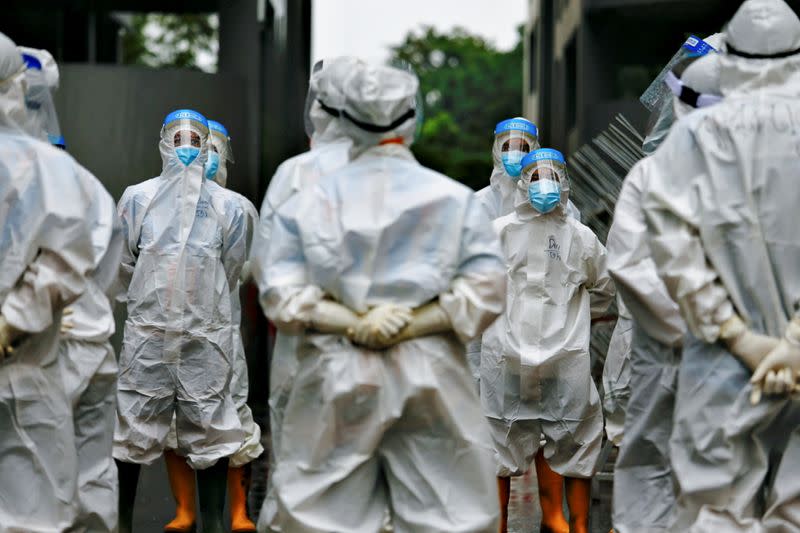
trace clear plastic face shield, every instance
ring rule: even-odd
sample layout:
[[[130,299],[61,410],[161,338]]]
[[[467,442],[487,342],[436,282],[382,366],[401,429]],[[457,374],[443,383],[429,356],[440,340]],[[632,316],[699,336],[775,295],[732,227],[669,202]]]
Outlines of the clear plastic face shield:
[[[215,121],[209,120],[209,131],[208,156],[206,164],[205,173],[206,178],[213,179],[224,186],[227,163],[234,163],[230,139],[226,128],[220,123]]]
[[[538,149],[527,155],[523,160],[523,183],[527,185],[528,199],[530,203],[538,212],[545,214],[550,212],[567,200],[569,188],[569,182],[565,160],[562,153],[553,149]]]
[[[656,107],[652,108],[647,127],[647,134],[642,148],[646,156],[654,153],[666,137],[676,120],[675,107],[673,103],[673,89],[669,84],[680,78],[685,69],[699,59],[711,53],[716,53],[715,49],[705,41],[693,36],[681,47],[681,51],[673,58],[640,99],[647,108],[647,101],[653,101]]]
[[[200,154],[208,139],[209,134],[208,121],[200,114],[191,110],[179,110],[169,114],[164,121],[161,132],[161,140],[176,156],[185,166],[189,166]]]
[[[531,152],[539,148],[537,127],[532,122],[520,117],[505,120],[497,124],[494,131],[495,137],[493,148],[493,157],[496,167],[502,166],[508,176],[515,181],[520,178],[522,171],[522,159]]]
[[[650,112],[656,112],[660,110],[665,102],[670,102],[672,94],[665,81],[669,73],[675,69],[677,65],[681,64],[687,60],[699,58],[711,52],[716,51],[715,48],[699,37],[691,36],[687,40],[650,85],[640,97],[640,101]]]
[[[26,84],[25,101],[27,113],[27,125],[26,130],[33,136],[59,147],[64,148],[65,144],[62,134],[50,87],[48,83],[40,62],[37,58],[29,54],[22,54],[26,67],[25,74]]]

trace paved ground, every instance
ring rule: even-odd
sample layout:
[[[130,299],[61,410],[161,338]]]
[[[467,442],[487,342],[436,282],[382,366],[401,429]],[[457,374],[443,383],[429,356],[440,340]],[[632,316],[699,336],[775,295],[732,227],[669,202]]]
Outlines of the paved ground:
[[[533,470],[524,476],[512,480],[512,490],[509,507],[509,533],[539,533],[540,513],[535,472]],[[610,496],[611,488],[609,484],[600,483],[599,493],[594,495],[591,519],[591,533],[608,533],[611,527],[610,520]],[[568,515],[565,506],[565,517]]]
[[[174,505],[170,492],[165,467],[163,461],[158,461],[154,465],[142,469],[134,519],[134,533],[159,533],[167,522],[173,518]],[[540,518],[535,471],[524,476],[513,480],[510,507],[510,520],[509,529],[510,533],[537,533]],[[609,516],[610,510],[608,503],[604,501],[610,493],[610,487],[601,486],[602,493],[597,495],[604,498],[595,499],[592,515],[592,533],[608,533],[610,526]]]

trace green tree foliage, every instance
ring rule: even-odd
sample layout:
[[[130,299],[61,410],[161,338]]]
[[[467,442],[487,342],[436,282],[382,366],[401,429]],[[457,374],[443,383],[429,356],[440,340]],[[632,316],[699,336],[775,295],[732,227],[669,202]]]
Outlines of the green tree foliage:
[[[190,68],[208,71],[215,71],[218,45],[218,20],[216,15],[200,14],[175,14],[150,13],[132,15],[129,23],[122,33],[122,49],[123,63],[159,68]]]
[[[492,169],[491,152],[494,126],[498,121],[522,115],[522,72],[523,54],[521,37],[515,48],[509,52],[500,51],[480,37],[458,27],[449,34],[440,33],[432,27],[424,27],[420,33],[409,33],[402,44],[392,48],[393,59],[410,64],[420,78],[425,120],[419,137],[412,150],[421,163],[477,189],[486,185]]]

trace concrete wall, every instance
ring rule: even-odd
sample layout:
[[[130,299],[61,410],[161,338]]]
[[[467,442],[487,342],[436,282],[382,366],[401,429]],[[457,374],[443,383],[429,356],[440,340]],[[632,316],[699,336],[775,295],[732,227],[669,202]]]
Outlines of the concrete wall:
[[[237,163],[229,169],[229,185],[236,190],[241,190],[246,182],[257,177],[257,167],[253,163],[251,143],[237,142],[237,138],[247,139],[249,119],[245,106],[240,104],[245,98],[243,83],[234,75],[207,74],[188,70],[157,70],[139,67],[74,64],[61,67],[61,86],[54,99],[69,152],[100,179],[115,199],[119,199],[125,187],[159,175],[162,165],[158,148],[160,128],[167,113],[181,107],[191,108],[225,124],[233,140],[233,150]]]

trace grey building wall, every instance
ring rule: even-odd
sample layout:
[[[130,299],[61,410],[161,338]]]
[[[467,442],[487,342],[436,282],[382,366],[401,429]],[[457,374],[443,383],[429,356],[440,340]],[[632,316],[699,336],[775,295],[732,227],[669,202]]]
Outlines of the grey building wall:
[[[161,125],[166,114],[177,108],[189,107],[225,124],[233,139],[234,156],[237,160],[230,173],[231,187],[243,190],[248,176],[256,176],[259,170],[254,163],[252,143],[246,141],[250,122],[245,105],[230,105],[230,102],[245,102],[247,88],[240,78],[233,75],[208,74],[187,70],[157,70],[138,67],[80,64],[71,64],[61,67],[61,85],[55,100],[63,133],[70,153],[102,181],[117,201],[126,187],[160,174],[162,166],[158,145]]]
[[[539,122],[543,142],[568,153],[573,152],[603,130],[617,113],[622,113],[642,131],[647,127],[648,113],[638,102],[638,96],[677,50],[689,34],[705,36],[718,32],[741,4],[740,0],[705,0],[701,2],[685,0],[529,0],[529,18],[525,26],[525,62],[523,66],[525,85],[523,105],[527,117]]]

